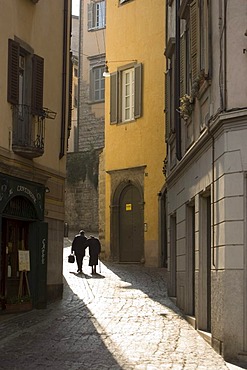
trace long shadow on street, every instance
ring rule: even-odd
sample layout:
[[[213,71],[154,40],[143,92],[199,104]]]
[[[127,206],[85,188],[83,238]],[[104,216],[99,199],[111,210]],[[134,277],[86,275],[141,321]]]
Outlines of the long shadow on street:
[[[83,274],[76,274],[76,264],[68,264],[68,256],[70,249],[67,243],[64,249],[64,293],[61,301],[48,305],[47,309],[30,311],[0,322],[0,369],[33,370],[39,369],[66,370],[88,369],[93,370],[107,370],[158,369],[194,369],[201,365],[206,369],[227,369],[222,358],[215,353],[192,328],[184,321],[179,312],[167,296],[166,285],[164,275],[166,269],[155,269],[132,265],[117,265],[110,263],[101,263],[98,270],[98,275],[91,275],[87,255],[83,263]]]

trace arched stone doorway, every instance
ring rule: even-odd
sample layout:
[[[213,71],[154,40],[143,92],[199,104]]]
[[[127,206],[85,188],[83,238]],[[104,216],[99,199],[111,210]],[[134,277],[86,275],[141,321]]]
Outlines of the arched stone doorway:
[[[112,208],[112,215],[111,219],[112,229],[112,238],[111,243],[112,249],[111,251],[113,259],[124,263],[139,263],[144,261],[144,208],[143,195],[142,190],[138,184],[129,181],[127,182],[122,182],[117,188],[114,194]]]

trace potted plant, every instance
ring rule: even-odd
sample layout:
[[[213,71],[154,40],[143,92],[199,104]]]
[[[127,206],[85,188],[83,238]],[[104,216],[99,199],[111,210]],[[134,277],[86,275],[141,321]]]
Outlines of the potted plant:
[[[189,119],[192,114],[194,106],[195,100],[198,96],[200,90],[207,78],[203,70],[199,73],[199,74],[195,79],[192,86],[190,95],[186,94],[183,95],[180,99],[180,103],[181,103],[178,109],[178,111],[181,116],[185,121],[189,120]]]
[[[194,101],[193,97],[187,94],[186,94],[180,98],[181,105],[180,106],[178,110],[178,111],[183,119],[186,121],[189,119],[192,113],[193,109],[193,105]]]

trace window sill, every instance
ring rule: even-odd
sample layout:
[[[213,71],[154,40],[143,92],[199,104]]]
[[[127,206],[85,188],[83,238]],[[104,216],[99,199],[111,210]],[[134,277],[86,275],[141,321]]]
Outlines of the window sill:
[[[123,1],[119,0],[119,6],[123,5],[132,1],[133,0],[121,0]]]
[[[106,28],[105,24],[104,26],[98,27],[93,27],[89,29],[88,28],[88,32],[91,32],[105,29]]]
[[[130,119],[132,120],[118,122],[118,123],[116,124],[121,125],[132,123],[138,121],[135,119]]]
[[[99,100],[97,101],[88,101],[87,104],[90,105],[101,104],[105,103],[105,100]]]

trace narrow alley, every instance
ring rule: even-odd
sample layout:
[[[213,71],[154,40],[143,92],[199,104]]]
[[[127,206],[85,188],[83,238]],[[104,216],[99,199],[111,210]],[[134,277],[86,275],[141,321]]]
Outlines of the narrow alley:
[[[82,276],[76,273],[76,264],[68,264],[67,259],[70,251],[69,240],[65,237],[64,254],[64,297],[62,301],[50,305],[44,310],[35,310],[22,314],[11,316],[0,320],[0,369],[24,370],[33,369],[74,370],[78,369],[95,370],[116,370],[120,369],[129,370],[181,369],[222,370],[230,368],[224,361],[183,318],[180,313],[167,297],[165,282],[165,270],[134,265],[120,265],[108,263],[101,263],[97,275],[91,276],[88,264],[88,255],[84,259]]]

